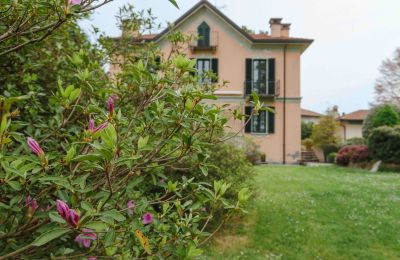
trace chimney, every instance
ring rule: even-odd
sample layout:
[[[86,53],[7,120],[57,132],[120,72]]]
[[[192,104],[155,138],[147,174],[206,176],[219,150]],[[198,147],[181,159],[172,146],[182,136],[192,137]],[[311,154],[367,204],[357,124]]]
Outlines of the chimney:
[[[130,19],[126,19],[124,20],[123,20],[121,25],[122,33],[122,37],[129,37],[136,38],[140,37],[140,27],[138,22]]]
[[[283,25],[282,23],[281,33],[281,37],[283,37],[288,38],[290,35],[290,28],[291,24],[289,23],[284,23]]]
[[[282,25],[281,23],[282,19],[283,18],[271,18],[269,22],[270,24],[270,29],[272,38],[273,37],[281,37]]]

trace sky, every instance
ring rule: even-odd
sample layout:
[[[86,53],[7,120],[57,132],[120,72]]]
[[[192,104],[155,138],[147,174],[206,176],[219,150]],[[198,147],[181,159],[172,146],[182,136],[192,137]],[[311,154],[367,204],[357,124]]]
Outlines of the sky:
[[[383,59],[392,57],[395,49],[400,46],[400,0],[336,0],[332,1],[322,0],[248,0],[244,1],[234,0],[209,0],[240,26],[244,25],[256,31],[263,30],[269,30],[269,18],[274,17],[282,17],[284,22],[291,23],[291,36],[315,39],[313,44],[302,54],[301,66],[301,83],[302,107],[323,113],[329,107],[335,105],[339,106],[339,112],[349,113],[359,109],[367,109],[373,100],[374,84],[379,75],[379,67]],[[158,22],[166,26],[167,21],[172,22],[198,2],[198,0],[176,0],[180,8],[176,8],[166,0],[116,0],[96,10],[91,19],[80,22],[83,29],[89,34],[93,25],[110,36],[117,36],[121,34],[116,24],[116,15],[120,7],[127,3],[131,3],[139,10],[151,8]]]

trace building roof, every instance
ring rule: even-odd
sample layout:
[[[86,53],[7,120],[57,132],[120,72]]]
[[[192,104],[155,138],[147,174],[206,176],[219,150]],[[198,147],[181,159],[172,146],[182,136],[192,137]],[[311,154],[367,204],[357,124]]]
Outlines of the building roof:
[[[361,110],[357,110],[353,112],[348,114],[342,115],[339,119],[343,121],[363,121],[366,117],[369,111],[370,110],[362,109]]]
[[[311,111],[312,110],[303,109],[302,107],[301,112],[301,116],[308,117],[319,117],[323,116],[323,115],[317,112]]]
[[[201,0],[180,17],[173,23],[174,27],[178,26],[181,23],[192,14],[202,7],[207,7],[219,16],[229,24],[237,31],[253,43],[260,43],[293,44],[305,44],[306,46],[310,45],[314,40],[310,39],[291,37],[273,37],[269,35],[265,34],[250,34],[248,33],[235,23],[207,0]],[[137,42],[138,40],[147,41],[157,41],[163,37],[167,33],[171,30],[171,28],[167,28],[158,34],[142,35],[139,39],[135,39],[132,41]],[[118,37],[113,39],[118,39]]]

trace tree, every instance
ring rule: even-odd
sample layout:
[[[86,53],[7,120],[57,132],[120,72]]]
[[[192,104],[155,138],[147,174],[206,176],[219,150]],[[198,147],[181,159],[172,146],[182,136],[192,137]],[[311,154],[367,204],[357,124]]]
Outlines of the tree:
[[[394,103],[400,106],[400,47],[395,52],[392,59],[385,59],[382,64],[379,70],[381,74],[381,77],[377,79],[375,86],[375,99],[377,104],[390,103]]]
[[[398,106],[391,104],[387,103],[385,104],[381,104],[371,108],[367,116],[364,121],[362,129],[363,138],[368,139],[369,135],[374,128],[381,126],[393,126],[399,123],[400,114],[400,110]]]
[[[386,104],[378,110],[376,114],[372,119],[372,126],[375,128],[382,126],[394,126],[398,124],[399,124],[400,118],[398,114],[393,107],[387,104]]]
[[[312,131],[314,124],[311,122],[301,122],[301,140],[303,140],[311,137]]]
[[[75,20],[84,16],[96,9],[113,1],[114,0],[63,0],[45,1],[41,0],[27,1],[18,1],[0,0],[0,56],[10,53],[30,44],[42,41],[68,21]],[[178,6],[175,0],[169,0],[173,5]]]
[[[313,141],[315,146],[323,150],[325,162],[329,153],[337,151],[339,142],[339,138],[337,135],[338,123],[332,114],[328,114],[320,118],[318,123],[313,128],[311,138]]]

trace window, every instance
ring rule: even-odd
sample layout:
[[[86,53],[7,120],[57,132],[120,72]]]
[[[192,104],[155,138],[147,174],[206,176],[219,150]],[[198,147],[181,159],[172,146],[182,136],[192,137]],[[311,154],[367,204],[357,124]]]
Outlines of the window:
[[[247,123],[245,127],[245,133],[270,133],[270,134],[275,132],[275,113],[270,111],[259,111],[257,115],[251,115],[254,107],[247,106],[249,107],[245,107],[245,111],[246,119],[245,119]],[[251,116],[251,118],[248,122],[248,118]]]
[[[203,22],[198,28],[198,46],[201,47],[210,47],[210,28],[206,22]]]
[[[253,60],[253,90],[257,93],[266,93],[267,83],[267,62],[266,60],[262,60],[256,59],[258,60]]]
[[[217,78],[215,78],[211,79],[207,77],[207,73],[210,72],[215,73],[217,77],[218,75],[218,59],[197,59],[196,64],[197,73],[199,80],[200,83],[204,83],[217,82]]]
[[[250,95],[253,91],[259,94],[264,95],[268,95],[272,96],[275,95],[275,59],[246,59],[246,68],[245,75],[246,79],[245,82],[245,93]]]

